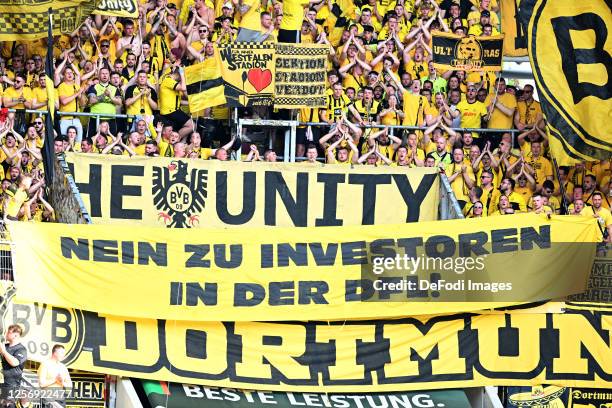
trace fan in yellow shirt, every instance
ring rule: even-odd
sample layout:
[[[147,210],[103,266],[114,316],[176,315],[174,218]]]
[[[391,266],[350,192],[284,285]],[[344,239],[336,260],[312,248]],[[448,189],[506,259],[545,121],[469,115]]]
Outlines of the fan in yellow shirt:
[[[477,89],[471,85],[468,88],[466,99],[459,102],[456,107],[459,111],[461,115],[460,127],[465,128],[481,128],[482,119],[486,117],[487,111],[485,104],[476,99],[477,93]]]
[[[513,123],[514,113],[517,106],[517,102],[514,95],[506,92],[506,84],[503,78],[496,79],[497,94],[488,94],[485,104],[489,110],[488,129],[508,129],[513,128]]]
[[[526,128],[534,127],[542,117],[542,110],[539,102],[533,98],[533,86],[528,84],[523,89],[523,98],[517,104],[517,108],[514,119],[514,123],[517,129],[522,130]]]
[[[238,42],[259,42],[261,38],[261,23],[260,18],[261,8],[261,0],[232,0],[236,9],[238,10],[241,16],[239,27],[239,29],[236,40]]]
[[[25,79],[23,75],[19,73],[15,75],[14,85],[6,89],[3,94],[3,102],[2,106],[4,107],[16,109],[25,109],[25,103],[27,99],[27,94],[30,90],[25,85]]]
[[[599,192],[595,192],[592,196],[592,206],[585,206],[583,210],[579,214],[597,218],[601,228],[604,233],[604,237],[606,242],[612,242],[612,216],[611,212],[602,206],[603,198],[602,194]]]
[[[464,207],[469,200],[468,196],[471,188],[474,186],[475,180],[472,168],[464,163],[464,153],[462,148],[455,148],[453,151],[453,163],[445,167],[445,173],[447,174],[449,183],[450,183],[456,198],[462,208]]]

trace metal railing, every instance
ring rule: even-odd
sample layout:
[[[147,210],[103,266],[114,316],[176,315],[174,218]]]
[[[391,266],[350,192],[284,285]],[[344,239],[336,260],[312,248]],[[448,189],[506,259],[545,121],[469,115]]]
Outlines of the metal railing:
[[[440,190],[439,213],[439,220],[461,219],[465,218],[446,175],[441,173],[439,174],[440,184]]]
[[[269,126],[273,127],[310,126],[315,126],[323,128],[327,128],[333,125],[327,122],[304,122],[291,120],[253,119],[234,118],[230,120],[236,128],[237,134],[241,135],[240,131],[245,126]],[[136,119],[142,115],[116,114],[108,114],[85,112],[62,112],[58,111],[54,113],[59,116],[96,117],[99,125],[100,118]],[[459,132],[494,133],[511,133],[513,140],[513,144],[517,133],[523,132],[517,129],[503,129],[473,128],[453,127],[449,129]],[[357,126],[361,128],[374,128],[378,129],[389,128],[393,135],[395,131],[408,130],[426,130],[428,126],[389,125],[376,124]],[[36,110],[26,109],[18,111],[33,114],[37,114],[44,115],[48,114],[48,110]],[[18,112],[14,109],[8,109],[9,112]],[[292,145],[295,146],[294,140]]]
[[[12,253],[13,255],[12,247],[13,243],[10,239],[10,236],[5,224],[4,225],[4,221],[0,220],[0,280],[13,280],[13,264]]]
[[[62,206],[66,206],[70,205],[70,208],[77,209],[69,214],[57,214],[59,222],[78,223],[82,223],[93,224],[91,217],[83,201],[72,174],[63,154],[61,155],[56,155],[56,165],[55,172],[56,176],[53,182],[53,188],[51,192],[51,202],[53,207],[58,209]],[[67,202],[72,199],[71,203]]]
[[[299,126],[315,126],[323,128],[328,128],[333,125],[326,122],[303,122],[287,120],[249,119],[238,119],[238,135],[242,138],[242,130],[247,126],[256,126],[279,127],[289,128],[285,133],[285,140],[283,161],[288,162],[294,162],[298,159],[304,159],[304,157],[296,157],[296,128]],[[510,133],[512,138],[512,144],[514,145],[515,139],[515,135],[522,131],[515,129],[496,129],[474,128],[449,128],[455,131],[460,132],[491,133],[499,134],[500,133]],[[395,125],[372,124],[357,127],[368,129],[379,129],[386,128],[390,129],[390,134],[394,135],[395,131],[412,130],[418,130],[423,131],[429,127]],[[272,141],[270,141],[270,148],[272,145]]]

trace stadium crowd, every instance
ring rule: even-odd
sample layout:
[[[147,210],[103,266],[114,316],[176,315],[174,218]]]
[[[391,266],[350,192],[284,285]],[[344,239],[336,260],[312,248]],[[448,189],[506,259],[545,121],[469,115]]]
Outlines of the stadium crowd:
[[[563,201],[569,203],[569,213],[599,217],[603,229],[612,234],[612,184],[610,159],[595,163],[581,163],[554,171],[542,112],[531,85],[520,86],[488,71],[438,70],[432,62],[432,32],[441,31],[461,35],[494,36],[501,32],[497,0],[281,0],[141,0],[137,19],[92,14],[71,34],[54,37],[53,49],[55,64],[53,84],[46,83],[44,69],[47,40],[0,42],[0,91],[2,108],[17,109],[17,113],[0,112],[3,207],[5,215],[13,219],[53,219],[53,211],[44,198],[44,178],[41,172],[41,149],[44,138],[44,121],[37,115],[26,114],[24,109],[46,110],[47,103],[46,86],[54,86],[57,95],[55,104],[61,115],[56,126],[55,152],[75,151],[87,153],[176,157],[227,160],[229,151],[238,149],[245,161],[277,161],[276,152],[250,143],[252,128],[238,137],[230,132],[230,110],[225,105],[198,112],[189,112],[184,67],[214,57],[218,47],[235,41],[320,43],[329,46],[326,107],[300,109],[297,116],[302,123],[322,123],[326,125],[302,125],[298,130],[296,156],[313,163],[323,160],[331,164],[383,166],[438,167],[447,177],[466,217],[505,215],[519,212],[560,213]],[[240,117],[283,118],[287,112],[261,108],[240,109]],[[422,130],[389,130],[390,125],[418,126]],[[89,112],[100,119],[69,115],[73,112]],[[483,127],[491,131],[472,131]],[[516,136],[506,130],[517,129]]]

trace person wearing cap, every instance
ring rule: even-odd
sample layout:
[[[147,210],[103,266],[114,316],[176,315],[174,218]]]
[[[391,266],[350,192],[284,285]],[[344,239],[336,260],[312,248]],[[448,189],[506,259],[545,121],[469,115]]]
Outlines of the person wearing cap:
[[[229,1],[222,5],[221,14],[221,15],[216,18],[215,21],[216,23],[220,23],[222,18],[224,17],[228,17],[230,18],[232,23],[234,22],[234,10],[231,2]]]
[[[302,23],[300,32],[299,30],[300,43],[305,44],[311,44],[315,43],[316,33],[316,27],[314,30],[309,21],[305,19]],[[280,28],[279,30],[279,36],[280,34]]]
[[[363,27],[362,25],[363,32],[361,37],[363,42],[365,46],[372,46],[370,45],[376,46],[378,42],[374,37],[374,28],[370,25],[364,25]]]
[[[216,29],[212,37],[212,42],[219,44],[229,44],[235,41],[236,37],[237,30],[232,26],[232,18],[228,16],[222,15],[219,21],[220,23]],[[209,28],[205,26],[200,26],[199,29],[200,35],[208,35]],[[192,46],[199,51],[203,48],[205,42],[202,38],[199,42],[202,43],[202,47],[198,50],[195,46],[196,42],[192,43]]]
[[[499,19],[496,13],[492,12],[491,9],[490,0],[480,0],[480,5],[478,10],[470,12],[467,17],[469,25],[473,25],[478,24],[481,19],[481,15],[484,13],[488,13],[490,18],[489,24],[490,24],[495,28],[499,27],[500,23]]]
[[[495,26],[491,24],[491,13],[487,10],[483,10],[480,15],[479,23],[471,25],[467,33],[471,35],[479,36],[483,35],[485,26],[491,26],[491,33],[487,35],[499,35],[499,32]]]

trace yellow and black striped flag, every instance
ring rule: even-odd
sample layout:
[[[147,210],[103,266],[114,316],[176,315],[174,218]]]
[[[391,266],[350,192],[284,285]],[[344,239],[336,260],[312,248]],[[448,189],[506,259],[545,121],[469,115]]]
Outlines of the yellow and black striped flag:
[[[612,155],[612,133],[610,129],[610,117],[612,110],[612,57],[610,52],[612,41],[612,13],[609,0],[576,1],[572,0],[525,0],[521,2],[520,16],[526,32],[529,56],[543,111],[548,123],[551,152],[560,165],[570,165],[578,161],[608,160]]]
[[[224,92],[224,84],[221,71],[220,57],[217,50],[215,50],[215,55],[198,64],[193,65],[185,68],[185,76],[189,105],[191,112],[197,112],[207,108],[225,104],[226,100]]]

